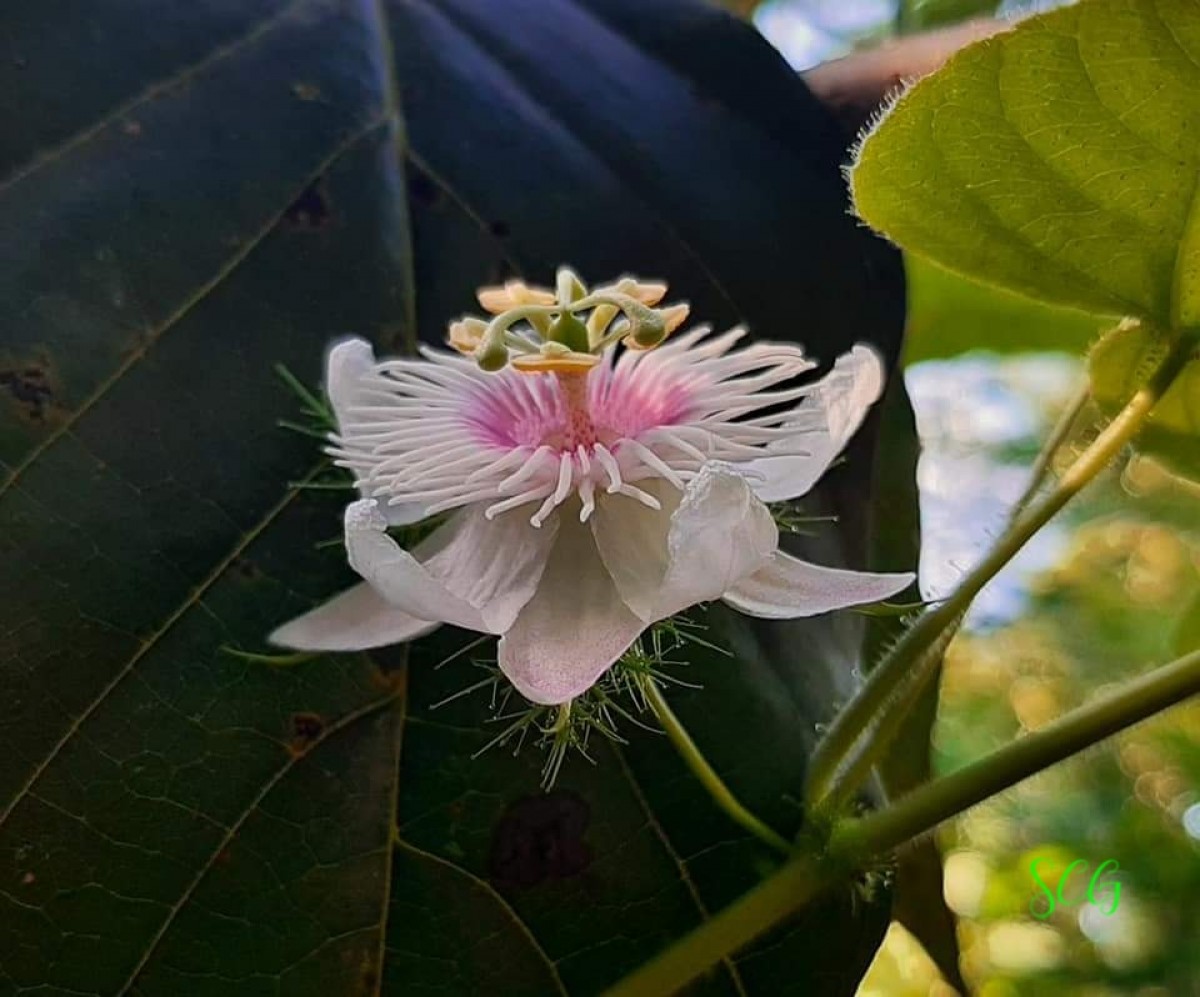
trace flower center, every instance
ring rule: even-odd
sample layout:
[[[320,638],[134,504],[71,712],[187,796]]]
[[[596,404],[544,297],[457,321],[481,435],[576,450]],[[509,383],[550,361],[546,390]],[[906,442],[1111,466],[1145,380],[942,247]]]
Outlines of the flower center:
[[[516,283],[480,290],[479,302],[495,316],[490,322],[466,316],[450,325],[450,342],[463,358],[422,349],[422,360],[394,360],[379,364],[363,379],[361,398],[343,415],[334,453],[342,465],[352,468],[365,495],[387,496],[389,504],[430,515],[479,502],[487,519],[525,506],[536,507],[528,521],[536,528],[569,500],[582,523],[594,514],[601,495],[620,496],[661,511],[659,480],[682,491],[709,461],[744,462],[804,451],[791,441],[809,425],[790,406],[813,388],[782,385],[815,366],[796,345],[758,344],[734,351],[745,330],[739,327],[712,338],[703,326],[663,343],[688,316],[685,303],[656,308],[667,286],[625,278],[590,292],[564,267],[554,293]]]

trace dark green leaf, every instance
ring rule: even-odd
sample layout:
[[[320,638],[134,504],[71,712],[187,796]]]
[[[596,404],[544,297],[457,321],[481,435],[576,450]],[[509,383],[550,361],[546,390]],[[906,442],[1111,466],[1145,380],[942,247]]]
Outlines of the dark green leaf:
[[[0,989],[146,994],[555,993],[595,993],[753,883],[773,861],[715,810],[660,737],[631,730],[628,748],[596,744],[597,766],[573,758],[553,795],[540,794],[536,753],[471,755],[489,738],[487,702],[469,697],[435,712],[430,705],[476,679],[465,658],[434,671],[459,637],[448,631],[406,654],[326,656],[279,669],[225,650],[261,651],[266,632],[350,581],[339,552],[317,546],[338,531],[339,493],[288,487],[323,472],[313,440],[276,428],[277,418],[303,419],[276,365],[313,384],[328,340],[353,329],[390,351],[441,338],[446,321],[470,307],[474,287],[517,271],[542,282],[564,260],[595,281],[629,270],[668,279],[706,320],[748,320],[761,336],[801,339],[825,362],[859,339],[898,355],[903,292],[896,258],[846,217],[836,129],[784,64],[747,28],[711,9],[678,0],[647,7],[632,0],[311,0],[287,5],[161,4],[153,31],[123,2],[90,4],[85,32],[64,27],[59,9],[26,4],[13,17],[1,78],[0,293],[6,332],[0,362],[0,848]],[[737,792],[785,831],[796,829],[804,759],[860,660],[861,616],[758,627],[714,610],[711,632],[738,660],[698,651],[686,675],[706,691],[671,697]],[[864,902],[845,891],[725,967],[696,992],[852,991],[887,922],[887,896]],[[805,546],[825,563],[862,565],[873,440],[863,435],[815,503],[843,518]]]

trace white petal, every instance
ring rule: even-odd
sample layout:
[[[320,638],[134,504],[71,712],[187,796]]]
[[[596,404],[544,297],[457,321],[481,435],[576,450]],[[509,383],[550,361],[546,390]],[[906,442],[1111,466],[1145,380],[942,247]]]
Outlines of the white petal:
[[[327,355],[325,386],[340,431],[350,422],[349,409],[354,406],[366,404],[370,399],[363,392],[363,378],[373,370],[376,362],[372,346],[364,339],[355,337],[342,340],[334,344]],[[392,526],[412,524],[426,518],[427,503],[400,503],[396,504],[381,504],[380,511]]]
[[[387,602],[418,618],[444,622],[483,632],[501,633],[508,628],[537,588],[554,537],[553,522],[536,531],[525,522],[523,532],[514,531],[511,517],[499,517],[489,524],[477,508],[469,508],[442,526],[412,552],[404,551],[386,532],[387,523],[371,499],[351,503],[345,514],[346,543],[350,564]]]
[[[366,583],[361,583],[336,596],[324,604],[276,629],[267,639],[271,644],[302,650],[352,651],[378,647],[413,640],[435,629],[440,624],[416,618],[389,604]]]
[[[713,461],[705,465],[681,495],[658,483],[655,494],[665,506],[660,513],[620,497],[605,497],[592,520],[597,547],[626,604],[647,623],[666,618],[697,603],[719,598],[732,584],[765,564],[777,547],[778,531],[766,507],[756,498],[743,476],[727,466]]]
[[[498,665],[521,694],[535,703],[558,704],[577,696],[593,685],[638,636],[645,625],[623,602],[598,553],[589,527],[566,514],[537,593],[521,612],[512,628],[499,641]]]
[[[365,499],[350,504],[345,511],[345,539],[350,565],[390,604],[418,618],[450,623],[472,630],[486,631],[482,613],[468,602],[455,596],[420,564],[414,556],[400,547],[386,532],[387,522],[379,512],[375,500]]]
[[[325,388],[339,425],[346,423],[349,408],[363,403],[361,383],[363,377],[371,371],[375,363],[375,359],[372,347],[365,339],[355,337],[342,340],[334,344],[327,354]]]
[[[755,485],[755,493],[767,503],[796,497],[807,493],[820,478],[857,430],[870,408],[882,393],[885,373],[883,360],[873,348],[860,344],[838,358],[833,368],[795,408],[796,435],[783,443],[768,445],[767,452],[777,446],[802,447],[808,455],[759,458],[742,466],[751,473],[763,476]]]
[[[521,610],[534,595],[544,572],[559,528],[560,516],[550,516],[539,529],[530,525],[528,505],[487,520],[482,504],[461,511],[413,551],[429,573],[451,593],[479,610],[489,632],[502,633],[512,625]]]
[[[690,482],[679,507],[672,516],[668,539],[669,567],[665,577],[657,611],[659,620],[697,603],[717,598],[740,579],[767,564],[778,545],[778,530],[768,509],[758,500],[743,476],[722,464],[710,463]]]
[[[911,584],[915,576],[910,573],[888,574],[850,571],[811,564],[778,551],[767,565],[740,581],[725,593],[724,600],[739,611],[753,616],[774,619],[807,617],[846,607],[877,602],[896,594]]]
[[[641,482],[641,487],[660,501],[662,510],[654,510],[626,496],[606,495],[599,496],[590,523],[600,557],[626,605],[646,623],[655,622],[658,597],[668,568],[668,540],[672,515],[679,506],[683,494],[661,479]]]

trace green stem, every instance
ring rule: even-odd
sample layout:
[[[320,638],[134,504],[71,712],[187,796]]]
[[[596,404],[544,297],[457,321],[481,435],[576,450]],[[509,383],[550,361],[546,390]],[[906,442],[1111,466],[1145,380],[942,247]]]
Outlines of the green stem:
[[[920,787],[885,808],[860,819],[844,821],[835,826],[829,847],[833,853],[856,858],[884,853],[1035,774],[1163,710],[1200,693],[1200,651],[1195,651],[1124,685],[1118,692],[1097,698],[1036,731],[1002,747],[991,755]]]
[[[551,314],[557,310],[559,306],[523,305],[506,310],[492,318],[482,336],[481,347],[500,347],[506,344],[508,331],[511,326],[522,320],[528,321],[541,336],[545,336],[549,328]]]
[[[555,719],[551,729],[552,733],[557,737],[562,735],[570,730],[570,722],[573,700],[568,700],[564,703],[560,704],[557,708]]]
[[[967,809],[1074,754],[1200,692],[1200,651],[1196,651],[1127,684],[1120,692],[1096,700],[979,761],[921,787],[884,809],[861,819],[846,819],[835,825],[824,857],[798,856],[724,910],[608,991],[606,997],[653,997],[676,992],[712,966],[799,909],[850,871],[897,847]]]
[[[1029,483],[1013,509],[1013,519],[1025,510],[1036,496],[1042,485],[1051,472],[1054,461],[1062,447],[1073,438],[1076,425],[1091,398],[1090,382],[1086,380],[1064,408],[1031,467]]]
[[[936,675],[945,651],[957,633],[963,617],[961,613],[945,622],[940,632],[926,647],[917,652],[907,677],[893,688],[885,706],[848,752],[826,794],[814,809],[814,813],[836,814],[842,805],[867,778],[882,758],[918,703],[923,692]]]
[[[526,355],[531,355],[540,352],[539,347],[519,334],[506,330],[504,334],[504,342],[511,349]]]
[[[824,868],[809,856],[792,860],[741,898],[605,992],[604,997],[662,997],[676,992],[727,955],[734,952],[808,902],[838,879],[833,870]]]
[[[650,677],[641,683],[647,701],[653,710],[672,744],[717,805],[739,825],[782,854],[791,856],[795,851],[788,841],[768,826],[739,802],[705,758],[666,701],[658,684]]]
[[[877,762],[896,736],[928,685],[935,677],[946,649],[957,634],[963,619],[963,614],[959,614],[920,656],[911,671],[912,679],[898,687],[888,709],[879,716],[862,751],[865,760],[860,764],[860,771],[866,771]],[[1009,522],[1015,522],[1035,498],[1048,475],[1059,452],[1072,439],[1081,414],[1091,397],[1090,385],[1086,381],[1063,410],[1031,467],[1028,485],[1010,512]],[[835,810],[857,786],[848,778],[844,783],[831,790],[825,804],[827,810]]]
[[[834,801],[861,785],[887,744],[872,736],[877,719],[889,710],[893,700],[907,701],[900,691],[906,684],[927,682],[939,656],[927,653],[959,619],[978,593],[1073,496],[1098,475],[1139,431],[1155,405],[1190,358],[1194,345],[1180,340],[1146,383],[1062,475],[1054,489],[1017,518],[981,562],[964,578],[950,598],[922,615],[871,673],[853,700],[837,715],[810,762],[806,799],[811,808],[831,809]]]

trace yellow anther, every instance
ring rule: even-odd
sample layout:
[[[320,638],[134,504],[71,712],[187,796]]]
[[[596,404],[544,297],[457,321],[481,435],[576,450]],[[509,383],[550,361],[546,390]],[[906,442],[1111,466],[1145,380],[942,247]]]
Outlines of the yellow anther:
[[[465,317],[450,324],[448,332],[448,343],[455,349],[464,354],[473,354],[480,344],[487,327],[487,323],[481,320],[469,317]]]
[[[550,306],[556,303],[556,295],[548,289],[537,287],[531,287],[519,280],[509,280],[502,286],[493,286],[478,288],[477,298],[484,309],[493,314],[500,314],[512,308],[528,305]]]
[[[613,293],[618,293],[626,295],[648,306],[655,306],[665,295],[668,288],[665,283],[657,282],[640,282],[633,278],[625,277],[614,283],[593,289],[593,294],[598,295]]]
[[[690,313],[690,307],[685,303],[679,303],[658,310],[663,321],[668,335],[681,326]]]

